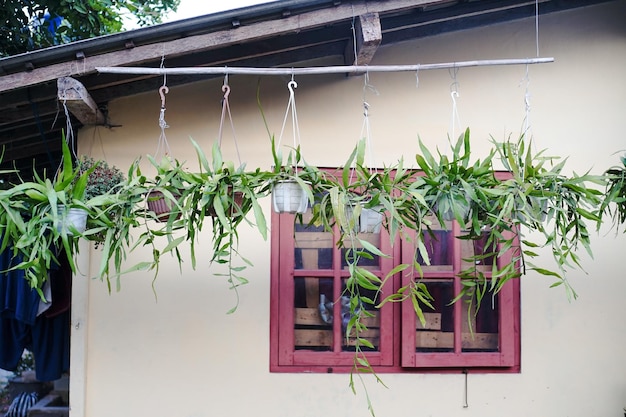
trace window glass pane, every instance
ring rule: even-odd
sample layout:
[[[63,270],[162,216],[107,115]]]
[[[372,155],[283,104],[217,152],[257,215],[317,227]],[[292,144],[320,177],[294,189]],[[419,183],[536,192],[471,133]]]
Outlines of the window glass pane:
[[[324,231],[322,226],[306,226],[311,217],[310,211],[302,215],[302,222],[296,221],[295,228],[295,249],[294,253],[295,261],[295,269],[322,269],[324,270],[331,269],[333,264],[333,234]]]
[[[475,266],[477,270],[490,273],[494,258],[494,253],[497,249],[494,242],[489,242],[489,232],[483,232],[480,238],[473,240],[461,239],[461,247],[462,269],[465,270],[473,266]]]
[[[433,304],[434,310],[422,305],[426,322],[427,323],[423,326],[418,318],[416,318],[416,352],[450,352],[454,351],[454,307],[448,303],[454,298],[454,288],[452,280],[429,280],[425,283],[429,292],[434,298]]]
[[[446,222],[445,228],[440,227],[437,220],[433,220],[433,225],[430,231],[424,229],[423,235],[424,239],[424,245],[428,254],[430,265],[427,265],[419,252],[416,253],[416,261],[421,264],[424,271],[452,271],[454,255],[453,250],[454,247],[453,242],[454,237],[453,235],[451,222]]]
[[[467,352],[489,352],[498,351],[499,308],[498,297],[487,293],[482,300],[477,313],[476,310],[476,299],[470,301],[469,296],[458,302],[463,302],[462,321],[462,351]]]
[[[373,304],[365,302],[359,307],[360,315],[360,322],[367,328],[360,332],[359,337],[374,345],[373,349],[361,341],[361,351],[379,351],[380,329],[380,310],[374,307],[380,302],[378,291],[372,290],[368,290],[361,288],[360,293],[362,297],[366,297],[374,302]],[[354,333],[346,341],[346,328],[351,318],[349,301],[349,297],[344,295],[340,298],[342,327],[342,351],[354,351],[357,342],[356,337],[353,337]],[[345,290],[345,280],[342,288]]]
[[[333,280],[329,278],[305,277],[299,277],[294,279],[294,344],[296,350],[308,349],[306,350],[327,351],[332,350],[333,342],[333,304],[332,300],[336,298],[333,294]]]

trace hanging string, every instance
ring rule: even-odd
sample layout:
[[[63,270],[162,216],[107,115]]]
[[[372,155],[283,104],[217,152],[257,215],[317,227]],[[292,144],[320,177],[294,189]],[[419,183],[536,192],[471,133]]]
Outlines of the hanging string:
[[[92,131],[92,135],[91,142],[88,148],[87,155],[93,156],[94,152],[94,147],[97,141],[101,153],[103,157],[102,159],[107,159],[106,152],[104,147],[102,138],[101,133],[98,126],[95,126]]]
[[[523,129],[522,135],[525,136],[530,133],[530,110],[531,112],[530,97],[531,97],[529,88],[530,82],[529,72],[529,68],[530,67],[526,66],[525,77],[521,80],[520,85],[525,82],[525,88],[524,103],[525,113]]]
[[[539,57],[539,0],[535,0],[535,30],[536,52],[536,56]]]
[[[361,138],[365,137],[366,143],[366,147],[368,155],[368,165],[371,173],[373,168],[373,155],[374,155],[372,142],[371,137],[370,123],[369,114],[370,104],[366,101],[366,97],[368,92],[372,92],[376,95],[380,94],[379,93],[374,86],[370,84],[369,79],[369,74],[367,71],[364,78],[363,97],[363,113],[364,117],[360,135]]]
[[[63,107],[66,120],[66,141],[74,157],[77,158],[75,147],[75,138],[73,130],[73,125],[72,125],[70,113],[67,107],[66,100],[65,98],[62,102]]]
[[[166,99],[165,95],[169,92],[169,88],[165,84],[159,88],[159,93],[161,100],[161,105],[159,117],[160,136],[159,137],[155,154],[155,159],[157,159],[162,152],[163,157],[170,155],[171,151],[166,136],[165,129],[170,127],[165,120],[165,115],[166,107],[165,103]]]
[[[418,66],[415,72],[416,82],[416,88],[419,88],[419,72],[420,68],[419,67],[419,63]]]
[[[353,39],[353,47],[354,61],[354,65],[358,65],[357,52],[357,42],[355,24],[354,6],[352,4],[353,12],[352,23],[351,27]]]
[[[287,121],[289,115],[291,115],[291,119],[293,135],[293,148],[297,149],[300,144],[300,136],[297,113],[295,99],[295,88],[297,88],[297,84],[294,80],[292,75],[291,81],[288,84],[289,95],[289,99],[278,142],[277,146],[280,146]],[[297,161],[293,161],[297,165]],[[297,169],[296,172],[297,175]]]
[[[368,164],[370,172],[372,172],[373,160],[373,155],[371,141],[371,137],[369,115],[369,103],[363,100],[363,106],[364,116],[363,123],[361,131],[361,137],[364,137],[366,141],[366,147],[368,154]]]
[[[164,64],[165,56],[166,55],[162,54],[160,65],[160,69],[164,69],[165,68]],[[163,72],[163,85],[161,86],[166,86],[167,84],[167,73],[165,72]]]
[[[222,91],[224,94],[222,101],[222,110],[221,114],[219,130],[218,135],[218,145],[221,149],[223,127],[224,123],[225,115],[228,114],[230,124],[232,133],[237,156],[240,166],[242,163],[241,157],[235,132],[234,125],[230,108],[229,101],[230,88],[228,84],[228,73],[225,77],[223,86],[222,87]]]
[[[458,90],[459,84],[457,78],[458,68],[453,68],[448,70],[453,80],[453,82],[450,87],[451,93],[450,93],[452,101],[451,129],[452,138],[455,139],[456,135],[455,133],[457,124],[461,126],[457,105],[457,98],[459,98],[459,94]]]

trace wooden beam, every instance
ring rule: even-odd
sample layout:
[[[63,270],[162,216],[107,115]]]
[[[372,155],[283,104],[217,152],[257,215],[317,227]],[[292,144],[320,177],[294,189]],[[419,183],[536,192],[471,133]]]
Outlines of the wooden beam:
[[[391,0],[383,2],[371,3],[365,1],[352,3],[347,3],[337,6],[290,16],[285,18],[259,22],[233,29],[223,30],[156,43],[137,46],[131,50],[126,49],[88,57],[78,63],[74,60],[54,64],[43,67],[11,74],[0,77],[0,93],[42,83],[65,76],[75,68],[82,75],[95,73],[95,67],[105,67],[141,64],[148,61],[177,56],[216,49],[266,38],[275,38],[285,34],[295,33],[327,25],[371,12],[393,12],[413,8],[437,2],[432,0]]]
[[[379,14],[375,12],[362,15],[356,20],[354,34],[355,39],[347,45],[346,52],[346,57],[345,61],[347,65],[351,65],[360,66],[369,65],[382,41],[382,32]]]
[[[103,125],[105,122],[105,118],[102,112],[99,110],[97,105],[90,95],[86,88],[76,79],[69,77],[62,77],[57,80],[58,90],[58,100],[84,125]]]

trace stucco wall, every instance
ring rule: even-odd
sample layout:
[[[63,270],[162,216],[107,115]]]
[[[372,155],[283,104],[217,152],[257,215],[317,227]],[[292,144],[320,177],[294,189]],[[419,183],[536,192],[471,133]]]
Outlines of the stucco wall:
[[[205,235],[199,248],[200,262],[195,272],[186,264],[181,275],[174,262],[163,262],[152,293],[152,273],[133,273],[122,278],[122,290],[109,295],[103,282],[91,281],[88,293],[85,404],[86,416],[198,417],[203,416],[367,416],[365,392],[350,393],[347,374],[269,374],[269,273],[270,245],[254,233],[243,232],[240,250],[256,265],[247,271],[251,283],[240,290],[241,302],[235,315],[224,314],[236,301],[223,278],[211,276],[215,271],[206,264],[210,246]],[[468,381],[469,408],[463,409],[464,376],[460,374],[381,375],[388,389],[365,377],[377,416],[621,416],[626,402],[626,334],[624,297],[626,286],[621,260],[626,252],[626,236],[603,231],[593,238],[595,261],[583,256],[586,273],[573,272],[568,277],[581,297],[571,303],[561,289],[549,289],[550,280],[530,273],[522,281],[522,372],[518,374],[470,374]],[[548,148],[550,154],[569,156],[569,170],[599,172],[617,162],[615,152],[626,148],[622,129],[626,104],[626,49],[625,0],[587,8],[540,17],[540,55],[556,57],[555,63],[529,67],[530,123],[536,149]],[[309,163],[327,166],[342,164],[361,133],[363,96],[369,104],[375,165],[393,162],[403,155],[408,163],[414,161],[418,134],[428,145],[446,147],[452,112],[449,71],[420,71],[418,86],[415,73],[370,74],[369,82],[379,93],[364,89],[364,78],[339,75],[297,77],[296,98],[303,150]],[[462,127],[471,127],[476,157],[487,153],[490,134],[498,140],[519,133],[524,121],[525,66],[462,69],[458,73],[458,111]],[[527,20],[442,35],[379,49],[372,64],[409,64],[535,56],[535,20]],[[160,100],[156,91],[109,103],[110,118],[119,128],[80,131],[80,149],[125,169],[135,157],[156,151]],[[172,88],[167,98],[167,135],[174,157],[196,164],[188,136],[198,140],[208,152],[218,133],[222,79]],[[271,165],[269,142],[256,102],[257,77],[230,76],[231,106],[242,157],[250,167]],[[286,78],[261,77],[260,96],[272,133],[279,133],[288,98]],[[230,130],[224,130],[224,155],[235,159]],[[97,250],[83,253],[91,258],[92,273],[98,264]],[[269,201],[261,202],[269,219]]]

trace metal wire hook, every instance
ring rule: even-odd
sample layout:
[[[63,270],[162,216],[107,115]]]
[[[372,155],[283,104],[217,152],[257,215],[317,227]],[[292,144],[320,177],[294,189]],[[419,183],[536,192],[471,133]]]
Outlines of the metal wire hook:
[[[227,100],[230,93],[230,87],[226,84],[225,83],[222,87],[222,91],[224,92],[224,100]]]
[[[294,93],[294,89],[297,88],[298,85],[297,84],[294,80],[291,80],[288,84],[288,88],[290,92],[291,95],[295,94]]]
[[[169,94],[169,89],[167,86],[163,85],[163,86],[159,88],[159,92],[161,99],[162,104],[160,108],[165,109],[165,100],[166,100],[165,96],[168,92]]]

